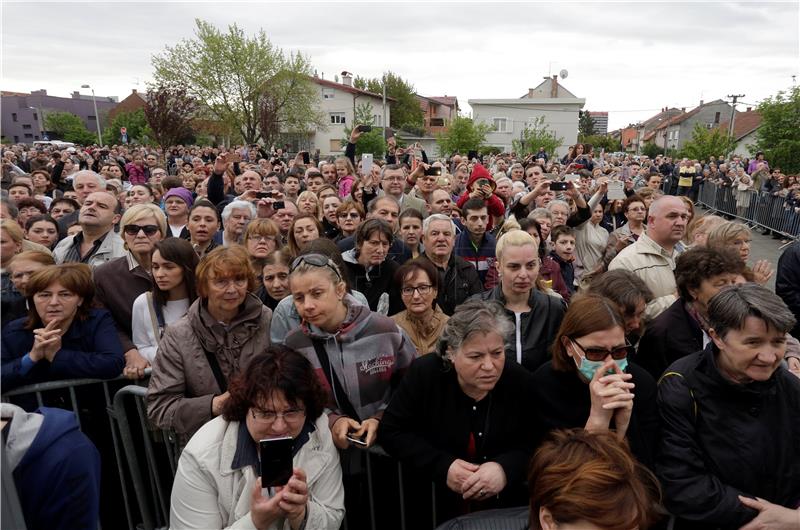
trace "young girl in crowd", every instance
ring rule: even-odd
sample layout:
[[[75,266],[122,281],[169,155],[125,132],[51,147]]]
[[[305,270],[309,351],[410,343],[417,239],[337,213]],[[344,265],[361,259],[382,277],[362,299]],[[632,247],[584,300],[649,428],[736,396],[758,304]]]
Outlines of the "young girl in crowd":
[[[138,296],[133,303],[132,326],[133,341],[142,356],[151,364],[155,357],[159,340],[164,327],[185,315],[190,305],[196,298],[195,278],[194,271],[199,262],[199,258],[188,241],[176,238],[168,238],[155,244],[151,255],[151,270],[153,278],[153,289]]]

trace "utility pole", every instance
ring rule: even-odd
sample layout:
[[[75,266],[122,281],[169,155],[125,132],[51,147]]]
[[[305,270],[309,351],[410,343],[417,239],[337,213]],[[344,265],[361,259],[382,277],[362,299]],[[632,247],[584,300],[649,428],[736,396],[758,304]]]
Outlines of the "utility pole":
[[[733,137],[734,126],[735,116],[735,109],[738,98],[744,98],[746,95],[740,94],[738,95],[729,95],[726,97],[732,99],[731,107],[732,105],[731,112],[731,116],[729,126],[729,136]]]

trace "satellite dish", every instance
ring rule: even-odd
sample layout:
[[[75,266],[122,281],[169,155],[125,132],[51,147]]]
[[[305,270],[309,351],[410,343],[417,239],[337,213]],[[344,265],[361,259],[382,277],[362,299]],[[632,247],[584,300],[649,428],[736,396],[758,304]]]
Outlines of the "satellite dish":
[[[568,72],[566,69],[562,69],[559,73],[559,74],[562,79],[566,79],[568,76]]]

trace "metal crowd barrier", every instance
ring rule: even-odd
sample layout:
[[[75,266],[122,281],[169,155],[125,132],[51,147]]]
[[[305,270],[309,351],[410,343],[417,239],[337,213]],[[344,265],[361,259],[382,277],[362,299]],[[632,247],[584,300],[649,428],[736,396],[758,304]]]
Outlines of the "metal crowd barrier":
[[[788,238],[796,239],[800,233],[800,213],[795,212],[793,208],[786,204],[785,198],[758,191],[748,191],[749,204],[745,205],[738,203],[736,192],[731,186],[722,186],[710,181],[706,181],[701,186],[697,202],[712,212],[739,219],[753,226],[772,231]]]

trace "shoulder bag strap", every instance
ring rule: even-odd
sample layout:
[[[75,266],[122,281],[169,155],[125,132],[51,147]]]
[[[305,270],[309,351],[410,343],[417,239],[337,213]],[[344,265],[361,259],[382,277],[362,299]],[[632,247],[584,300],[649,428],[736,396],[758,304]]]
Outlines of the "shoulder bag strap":
[[[161,318],[157,315],[155,307],[155,303],[152,291],[148,291],[146,294],[147,298],[147,304],[156,341],[159,341],[162,334],[163,328],[163,323]]]
[[[222,372],[218,361],[214,353],[207,350],[203,347],[206,358],[211,369],[215,379],[222,393],[227,392],[227,382]]]
[[[346,393],[337,376],[333,371],[326,351],[324,345],[321,341],[315,339],[311,339],[319,361],[326,378],[333,391],[335,400],[340,407],[344,414],[360,422],[361,421]]]

